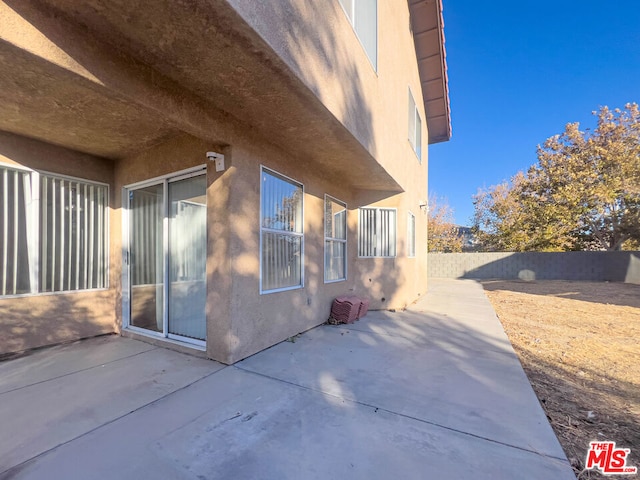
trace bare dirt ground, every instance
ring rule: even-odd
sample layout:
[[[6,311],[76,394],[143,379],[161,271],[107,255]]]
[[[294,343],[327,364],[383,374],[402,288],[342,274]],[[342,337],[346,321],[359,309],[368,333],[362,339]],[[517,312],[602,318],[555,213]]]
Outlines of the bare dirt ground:
[[[583,471],[590,440],[615,441],[617,446],[632,449],[626,465],[640,467],[640,284],[551,281],[526,282],[512,281],[482,281],[486,293],[494,307],[561,444],[579,479],[608,478],[593,470]],[[640,474],[631,476],[625,475],[617,478],[640,478]]]

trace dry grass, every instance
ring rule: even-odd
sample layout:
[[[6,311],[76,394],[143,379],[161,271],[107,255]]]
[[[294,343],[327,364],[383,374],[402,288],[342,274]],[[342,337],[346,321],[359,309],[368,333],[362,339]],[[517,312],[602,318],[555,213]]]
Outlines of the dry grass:
[[[609,283],[555,281],[524,282],[509,281],[484,281],[483,286],[499,317],[560,442],[579,479],[608,478],[595,471],[583,471],[589,442],[596,440],[616,441],[617,445],[632,449],[627,466],[640,466],[640,285]]]

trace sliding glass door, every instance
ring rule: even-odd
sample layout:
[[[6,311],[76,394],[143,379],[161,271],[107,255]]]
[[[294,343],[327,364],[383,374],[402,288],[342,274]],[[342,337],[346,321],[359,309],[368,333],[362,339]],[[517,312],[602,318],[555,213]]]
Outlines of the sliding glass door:
[[[205,281],[206,259],[206,176],[200,176],[169,183],[169,299],[168,332],[175,335],[204,340],[206,333],[205,310],[206,296]]]
[[[206,178],[203,170],[134,187],[128,188],[128,285],[128,326],[161,336],[203,345],[206,338],[206,318],[205,314],[206,290]]]
[[[164,332],[164,249],[163,242],[164,194],[164,184],[158,184],[129,191],[129,234],[130,239],[129,250],[131,287],[130,292],[130,325],[158,332]]]

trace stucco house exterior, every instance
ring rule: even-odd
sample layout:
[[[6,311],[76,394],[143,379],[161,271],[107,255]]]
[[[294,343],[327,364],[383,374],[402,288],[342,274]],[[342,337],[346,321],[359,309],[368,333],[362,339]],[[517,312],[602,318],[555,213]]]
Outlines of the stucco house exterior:
[[[451,137],[441,0],[205,0],[144,2],[137,0],[0,0],[0,355],[114,331],[202,355],[230,364],[327,320],[332,300],[343,293],[369,297],[372,309],[401,308],[425,293],[427,272],[426,216],[428,145]]]

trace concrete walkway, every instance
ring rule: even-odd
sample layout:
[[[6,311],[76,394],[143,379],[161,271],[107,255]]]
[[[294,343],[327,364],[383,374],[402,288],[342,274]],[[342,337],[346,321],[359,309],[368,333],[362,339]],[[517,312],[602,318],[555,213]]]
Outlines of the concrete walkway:
[[[229,367],[124,338],[104,337],[48,349],[0,365],[0,479],[362,479],[576,479],[562,450],[484,293],[476,282],[465,280],[430,280],[430,293],[406,312],[370,312],[366,318],[350,326],[321,326]]]

